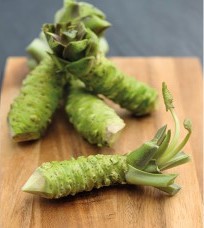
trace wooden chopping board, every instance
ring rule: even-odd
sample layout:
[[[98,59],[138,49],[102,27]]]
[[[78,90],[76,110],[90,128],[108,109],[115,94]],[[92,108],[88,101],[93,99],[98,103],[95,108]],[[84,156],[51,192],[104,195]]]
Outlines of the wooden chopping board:
[[[2,89],[0,116],[0,140],[1,144],[0,165],[0,190],[1,198],[0,207],[0,227],[4,228],[11,227],[34,227],[38,228],[55,227],[59,228],[70,227],[115,227],[162,228],[166,227],[171,228],[183,227],[188,228],[198,228],[202,226],[201,207],[201,197],[199,185],[202,186],[202,83],[201,70],[198,60],[194,58],[112,58],[116,65],[125,72],[157,88],[160,93],[160,103],[157,111],[150,116],[137,119],[130,116],[125,111],[114,105],[117,111],[125,120],[126,126],[119,139],[112,148],[98,148],[87,143],[73,128],[68,122],[63,110],[58,110],[44,138],[36,142],[16,144],[11,141],[6,120],[10,104],[17,95],[22,81],[28,71],[26,64],[26,58],[17,58],[13,57],[8,59],[5,72],[4,83]],[[193,135],[184,150],[193,157],[191,163],[169,170],[173,173],[180,173],[177,181],[183,188],[175,197],[169,197],[155,189],[146,187],[122,186],[108,187],[56,200],[43,199],[21,191],[22,186],[37,166],[46,161],[68,159],[72,156],[95,154],[100,153],[108,154],[118,153],[122,154],[137,148],[145,141],[151,139],[157,129],[166,123],[173,128],[172,120],[169,113],[166,113],[161,96],[161,86],[162,81],[166,82],[174,96],[176,111],[181,121],[186,117],[191,118],[193,123]]]

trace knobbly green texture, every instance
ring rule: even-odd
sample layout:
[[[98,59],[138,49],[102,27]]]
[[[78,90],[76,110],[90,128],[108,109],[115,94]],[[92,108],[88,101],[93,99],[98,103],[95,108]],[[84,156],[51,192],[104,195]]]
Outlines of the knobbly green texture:
[[[122,72],[109,60],[103,57],[99,57],[98,63],[94,66],[89,74],[85,75],[78,76],[86,85],[89,90],[97,94],[102,94],[112,100],[116,103],[120,104],[120,106],[127,109],[133,113],[134,115],[139,116],[147,114],[151,112],[155,109],[158,94],[156,90],[141,82],[132,77],[127,76]]]
[[[66,103],[66,110],[68,117],[70,121],[81,135],[85,138],[92,144],[96,144],[99,146],[111,146],[114,142],[121,131],[125,125],[124,121],[119,117],[113,109],[108,106],[98,97],[88,92],[84,87],[79,85],[74,85],[76,86],[71,86],[68,97]]]
[[[51,192],[44,197],[49,198],[58,198],[69,195],[74,195],[77,193],[84,191],[90,191],[94,188],[99,188],[103,186],[109,186],[112,184],[118,183],[122,184],[126,183],[125,178],[125,173],[127,169],[126,157],[118,155],[93,155],[86,157],[82,156],[75,159],[59,162],[56,161],[44,163],[44,164],[36,170],[46,179],[45,186],[46,192]]]
[[[59,102],[62,96],[63,88],[63,78],[55,73],[56,71],[56,67],[51,59],[47,56],[34,70],[29,73],[23,83],[22,87],[18,96],[14,101],[11,106],[8,116],[8,120],[12,137],[13,137],[14,141],[25,141],[37,139],[41,137],[46,129],[51,120],[52,116],[59,104]]]

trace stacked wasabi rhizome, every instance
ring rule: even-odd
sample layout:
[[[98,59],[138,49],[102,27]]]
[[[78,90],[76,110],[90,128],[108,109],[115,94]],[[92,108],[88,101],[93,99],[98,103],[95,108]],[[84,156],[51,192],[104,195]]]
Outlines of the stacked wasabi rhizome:
[[[192,128],[190,120],[184,120],[184,126],[187,131],[187,133],[183,140],[180,141],[180,132],[179,121],[174,110],[172,96],[167,88],[165,84],[163,84],[163,95],[167,111],[170,111],[173,117],[175,124],[175,130],[173,135],[171,137],[171,130],[168,130],[166,125],[159,129],[153,139],[145,143],[135,150],[125,155],[91,155],[87,157],[82,156],[75,159],[64,161],[57,161],[47,162],[41,165],[31,176],[21,190],[47,198],[58,198],[70,195],[74,195],[79,192],[86,191],[90,191],[94,188],[99,188],[105,186],[109,186],[113,184],[126,184],[152,186],[170,195],[174,195],[182,188],[177,184],[174,181],[178,174],[164,174],[162,171],[185,163],[189,161],[189,156],[181,151],[187,142],[191,134]]]

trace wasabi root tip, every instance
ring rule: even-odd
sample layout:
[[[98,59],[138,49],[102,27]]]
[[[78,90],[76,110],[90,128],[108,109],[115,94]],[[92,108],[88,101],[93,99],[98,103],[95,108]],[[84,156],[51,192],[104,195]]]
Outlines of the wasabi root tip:
[[[28,180],[24,185],[22,188],[22,191],[33,194],[43,196],[41,197],[49,198],[50,191],[49,193],[46,188],[46,180],[41,173],[36,170],[31,176]]]

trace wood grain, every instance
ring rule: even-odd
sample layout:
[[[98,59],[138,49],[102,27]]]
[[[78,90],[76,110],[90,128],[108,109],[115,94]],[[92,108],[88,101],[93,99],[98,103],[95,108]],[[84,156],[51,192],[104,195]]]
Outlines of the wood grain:
[[[201,197],[199,185],[202,186],[202,87],[201,70],[198,60],[193,58],[113,58],[112,60],[125,72],[136,77],[141,80],[147,82],[161,91],[161,81],[166,81],[175,98],[175,104],[178,115],[182,121],[186,116],[192,119],[194,127],[192,136],[185,149],[192,157],[192,162],[180,167],[170,170],[180,174],[177,181],[184,188],[174,197],[169,197],[155,189],[146,187],[118,186],[101,189],[58,200],[47,200],[21,192],[22,186],[37,166],[46,161],[68,159],[72,156],[87,155],[101,153],[118,153],[123,154],[136,148],[146,140],[151,138],[159,127],[166,123],[173,127],[170,115],[166,112],[160,95],[160,103],[157,111],[148,117],[136,119],[132,117],[125,111],[114,105],[118,113],[124,118],[127,125],[121,136],[113,148],[98,148],[89,144],[82,139],[68,122],[63,110],[58,110],[44,138],[36,142],[16,144],[11,141],[6,120],[10,105],[13,99],[18,93],[22,81],[28,71],[25,58],[8,58],[2,91],[0,117],[0,140],[1,144],[0,193],[0,228],[15,227],[60,227],[134,227],[147,228],[151,227],[168,228],[181,227],[190,228],[194,227],[198,228],[202,227],[201,204]]]

